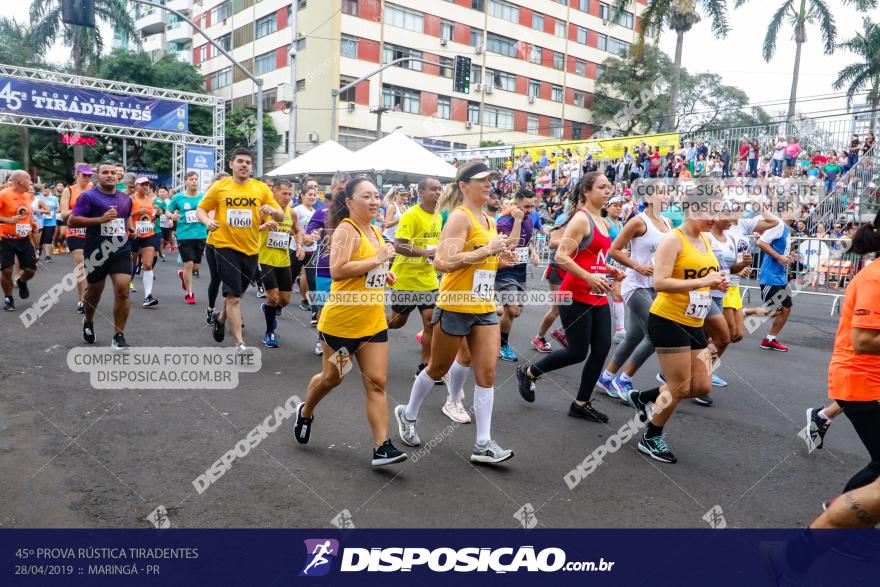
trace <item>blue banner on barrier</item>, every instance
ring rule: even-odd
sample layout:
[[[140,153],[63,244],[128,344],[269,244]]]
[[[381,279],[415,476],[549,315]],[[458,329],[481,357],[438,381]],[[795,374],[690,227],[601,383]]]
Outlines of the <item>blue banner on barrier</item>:
[[[188,132],[188,104],[182,102],[112,93],[100,90],[75,88],[70,86],[4,76],[0,76],[0,112],[64,120],[68,120],[137,128],[178,132]]]
[[[185,146],[185,172],[195,171],[199,177],[199,192],[206,192],[216,171],[216,149],[208,147]]]
[[[507,585],[675,586],[863,585],[876,584],[880,558],[880,534],[873,530],[808,531],[798,530],[478,530],[357,529],[211,530],[5,530],[0,530],[3,569],[0,578],[6,585],[279,585],[406,584]]]

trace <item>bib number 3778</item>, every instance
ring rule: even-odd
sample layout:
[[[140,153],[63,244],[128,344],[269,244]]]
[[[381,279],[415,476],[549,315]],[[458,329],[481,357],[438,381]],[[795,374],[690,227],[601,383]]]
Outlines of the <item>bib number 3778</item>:
[[[708,314],[711,302],[711,297],[709,291],[691,291],[689,294],[689,303],[685,312],[685,316],[697,319],[704,319]]]

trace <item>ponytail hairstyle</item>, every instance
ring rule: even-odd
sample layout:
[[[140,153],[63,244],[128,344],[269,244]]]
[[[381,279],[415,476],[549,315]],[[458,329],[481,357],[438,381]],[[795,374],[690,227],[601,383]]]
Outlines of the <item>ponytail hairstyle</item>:
[[[872,224],[867,224],[861,227],[853,238],[850,246],[847,252],[862,255],[880,252],[880,212],[878,212]]]
[[[451,182],[444,186],[438,201],[438,211],[443,210],[450,212],[459,206],[460,206],[463,200],[463,194],[455,182]]]
[[[581,203],[586,201],[586,193],[591,192],[597,179],[604,176],[600,171],[590,171],[582,176],[578,182],[574,190],[569,198],[573,206],[577,207]]]
[[[328,229],[336,229],[343,220],[350,217],[350,210],[346,201],[352,199],[356,188],[360,183],[367,182],[373,183],[373,181],[369,176],[362,175],[356,177],[348,182],[344,190],[341,190],[334,195],[332,205],[332,210],[326,220],[326,225]]]

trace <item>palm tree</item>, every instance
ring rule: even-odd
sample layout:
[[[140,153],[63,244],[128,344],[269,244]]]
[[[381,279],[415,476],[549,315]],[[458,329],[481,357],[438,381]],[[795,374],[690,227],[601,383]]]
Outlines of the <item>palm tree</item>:
[[[30,28],[19,23],[13,19],[2,17],[0,21],[0,63],[15,65],[23,67],[40,67],[42,63],[42,52],[38,47],[32,32]],[[25,169],[30,169],[29,128],[20,125],[16,127],[18,132],[22,150],[22,163]]]
[[[787,117],[787,123],[793,123],[795,112],[802,46],[807,41],[806,24],[817,24],[820,30],[826,54],[831,54],[835,48],[837,29],[832,11],[825,0],[785,0],[772,16],[763,42],[762,53],[765,62],[769,62],[775,54],[778,35],[784,21],[791,25],[794,31],[793,37],[796,44],[796,51],[790,95]],[[853,4],[860,12],[877,6],[877,0],[844,0],[844,4]],[[735,9],[741,6],[749,0],[735,0]]]
[[[847,107],[849,108],[856,93],[867,88],[867,100],[871,105],[870,129],[873,131],[876,127],[877,109],[880,102],[880,28],[866,16],[863,20],[863,32],[857,33],[855,37],[838,45],[838,48],[845,49],[857,55],[861,61],[846,66],[839,73],[832,87],[836,92],[846,87]]]
[[[684,34],[691,30],[693,26],[701,20],[698,5],[711,20],[711,27],[714,34],[720,38],[725,36],[729,30],[727,15],[727,0],[648,0],[646,7],[639,17],[639,28],[636,51],[644,44],[645,37],[658,35],[666,27],[676,32],[676,47],[674,59],[673,79],[669,81],[670,85],[670,98],[667,116],[669,129],[677,128],[676,114],[680,90],[682,57]],[[612,12],[612,21],[616,21],[619,12],[636,4],[635,0],[616,0]]]

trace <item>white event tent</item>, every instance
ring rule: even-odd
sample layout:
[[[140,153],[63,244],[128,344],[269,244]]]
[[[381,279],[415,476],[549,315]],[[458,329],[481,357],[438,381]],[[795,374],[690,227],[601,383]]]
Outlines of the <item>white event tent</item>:
[[[370,172],[381,176],[387,181],[397,181],[406,182],[426,177],[434,177],[448,181],[456,176],[456,168],[401,132],[393,132],[354,153],[354,168],[350,171]]]
[[[322,144],[287,162],[266,175],[274,177],[285,177],[308,174],[313,175],[331,175],[340,171],[348,172],[357,167],[354,153],[335,141],[329,140]]]

